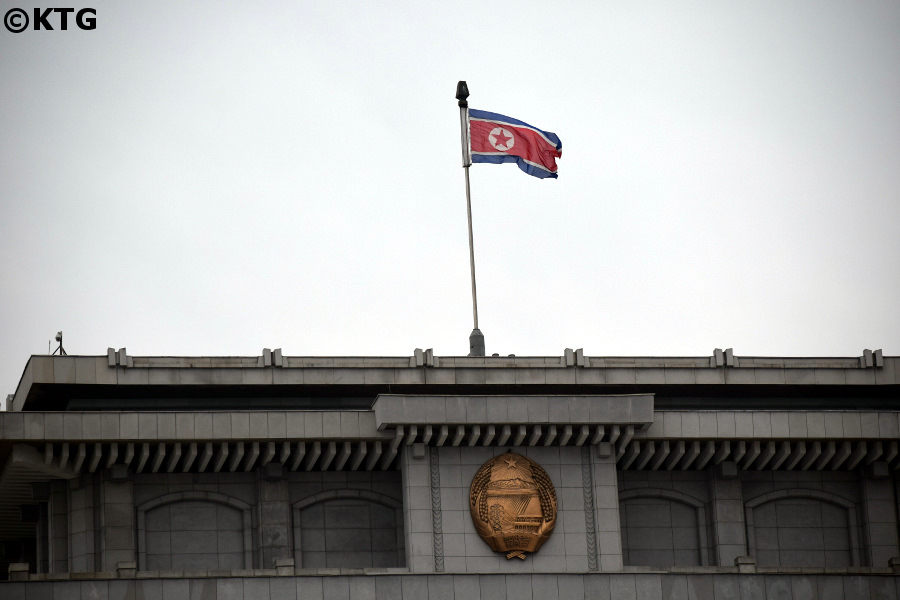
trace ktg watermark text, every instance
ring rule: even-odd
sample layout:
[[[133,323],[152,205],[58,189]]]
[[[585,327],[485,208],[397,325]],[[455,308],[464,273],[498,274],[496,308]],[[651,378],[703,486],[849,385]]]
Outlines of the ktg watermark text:
[[[14,33],[25,31],[32,23],[34,31],[48,30],[67,30],[69,26],[69,16],[74,13],[74,25],[83,30],[96,30],[96,10],[92,8],[85,8],[78,10],[74,8],[34,8],[30,19],[28,12],[20,8],[12,8],[5,13],[4,24],[7,30]]]

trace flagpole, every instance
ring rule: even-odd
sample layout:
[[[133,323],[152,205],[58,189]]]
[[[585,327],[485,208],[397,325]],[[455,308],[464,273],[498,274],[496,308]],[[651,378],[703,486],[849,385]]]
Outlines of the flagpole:
[[[465,81],[458,81],[456,96],[460,110],[461,128],[462,156],[465,175],[470,265],[474,328],[469,337],[470,352],[468,356],[485,356],[485,348],[484,337],[479,328],[478,318],[474,253],[474,245],[470,188],[469,169],[471,165],[470,146],[468,126],[468,106],[467,99],[469,92]]]

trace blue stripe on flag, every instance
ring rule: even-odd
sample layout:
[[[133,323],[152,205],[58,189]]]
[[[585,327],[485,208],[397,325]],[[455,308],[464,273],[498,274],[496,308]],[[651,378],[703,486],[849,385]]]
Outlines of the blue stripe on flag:
[[[512,163],[516,163],[521,170],[530,175],[540,178],[558,178],[557,173],[551,172],[537,165],[532,164],[517,156],[500,154],[494,155],[489,155],[473,153],[471,159],[473,163],[488,163],[493,164]]]

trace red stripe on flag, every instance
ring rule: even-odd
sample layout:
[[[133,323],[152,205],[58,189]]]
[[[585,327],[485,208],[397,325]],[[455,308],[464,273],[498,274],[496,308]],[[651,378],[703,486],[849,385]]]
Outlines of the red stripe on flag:
[[[557,172],[555,158],[561,157],[561,152],[553,145],[548,143],[540,134],[528,128],[502,123],[486,121],[470,120],[470,136],[472,152],[480,152],[518,156],[530,162],[538,164],[552,172]],[[492,131],[497,134],[493,136],[494,143],[490,143]]]

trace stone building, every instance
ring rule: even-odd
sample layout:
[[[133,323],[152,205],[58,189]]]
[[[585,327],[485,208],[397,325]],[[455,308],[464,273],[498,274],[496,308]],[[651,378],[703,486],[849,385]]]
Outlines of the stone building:
[[[900,433],[900,359],[869,351],[852,358],[744,358],[717,350],[710,357],[646,358],[591,357],[578,350],[551,357],[441,357],[417,349],[412,357],[284,357],[279,349],[254,357],[138,357],[110,349],[105,356],[32,356],[0,419],[0,566],[9,579],[0,583],[2,599],[214,600],[379,598],[556,599],[898,598],[898,448]],[[477,535],[469,510],[470,484],[482,463],[511,449],[543,467],[555,489],[558,509],[554,531],[540,550],[522,559],[495,552]]]

